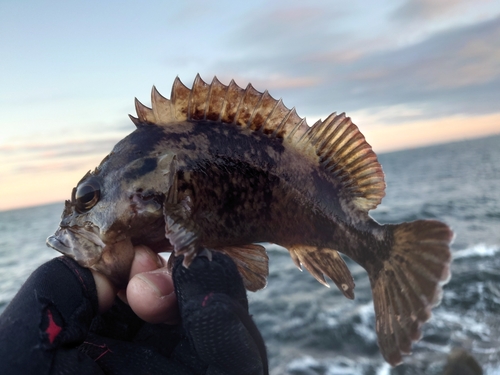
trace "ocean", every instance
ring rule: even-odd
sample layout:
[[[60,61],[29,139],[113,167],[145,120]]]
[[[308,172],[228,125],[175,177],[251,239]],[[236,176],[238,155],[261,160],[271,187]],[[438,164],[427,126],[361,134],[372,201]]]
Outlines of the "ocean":
[[[423,339],[413,346],[413,354],[405,359],[405,363],[395,368],[386,365],[378,351],[374,326],[374,313],[369,282],[364,270],[351,261],[346,260],[356,282],[355,301],[346,300],[332,282],[332,288],[325,288],[306,272],[298,272],[285,249],[272,245],[267,246],[270,259],[270,272],[267,288],[249,295],[251,312],[266,342],[270,359],[271,375],[387,375],[440,374],[450,351],[454,348],[463,348],[475,357],[487,375],[500,374],[500,136],[489,137],[378,155],[386,176],[387,194],[382,203],[371,215],[380,223],[395,223],[420,219],[439,219],[449,224],[454,231],[452,278],[445,287],[442,302],[433,312],[431,320],[423,326]],[[61,203],[18,210],[0,212],[0,313],[4,309],[31,272],[39,265],[58,254],[45,246],[45,240],[57,227],[63,207]]]

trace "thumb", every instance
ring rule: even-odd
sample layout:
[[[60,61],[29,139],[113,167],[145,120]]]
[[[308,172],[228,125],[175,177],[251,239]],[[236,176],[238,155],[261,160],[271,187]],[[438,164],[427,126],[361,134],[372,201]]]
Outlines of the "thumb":
[[[150,323],[165,323],[174,324],[178,322],[179,316],[176,297],[172,278],[167,268],[160,268],[153,271],[140,273],[134,276],[130,281],[127,288],[127,301],[134,312],[142,319]]]

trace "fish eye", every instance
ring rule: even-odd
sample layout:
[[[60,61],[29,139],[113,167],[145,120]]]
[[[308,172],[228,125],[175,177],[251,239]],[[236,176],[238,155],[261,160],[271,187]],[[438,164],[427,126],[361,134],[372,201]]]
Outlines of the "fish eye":
[[[77,187],[74,198],[76,205],[76,210],[80,213],[84,213],[89,210],[96,205],[100,198],[100,186],[99,182],[95,179],[90,179]]]

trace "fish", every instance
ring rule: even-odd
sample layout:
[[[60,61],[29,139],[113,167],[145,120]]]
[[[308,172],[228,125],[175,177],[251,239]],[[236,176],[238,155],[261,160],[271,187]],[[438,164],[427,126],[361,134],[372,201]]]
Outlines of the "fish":
[[[137,116],[129,116],[137,129],[117,143],[94,171],[90,171],[80,180],[65,204],[59,227],[47,240],[47,245],[74,259],[81,265],[101,272],[121,288],[126,285],[134,253],[133,245],[145,244],[157,252],[172,252],[171,258],[183,256],[183,266],[188,267],[197,254],[218,251],[227,254],[235,261],[247,289],[253,292],[265,287],[268,274],[268,257],[262,243],[275,243],[289,250],[293,263],[301,270],[303,266],[322,284],[328,286],[325,276],[333,281],[346,298],[353,299],[355,282],[340,252],[362,266],[367,272],[372,289],[378,345],[385,360],[394,366],[402,362],[403,356],[411,353],[412,342],[421,339],[421,326],[431,317],[431,309],[440,302],[443,285],[449,280],[453,232],[447,224],[436,220],[421,220],[396,224],[378,224],[368,213],[377,207],[385,195],[385,176],[376,155],[358,128],[345,113],[334,113],[310,126],[304,118],[265,91],[261,93],[250,84],[244,89],[232,81],[226,86],[215,77],[209,85],[197,75],[190,90],[176,77],[169,100],[162,96],[153,85],[150,108],[135,100]]]

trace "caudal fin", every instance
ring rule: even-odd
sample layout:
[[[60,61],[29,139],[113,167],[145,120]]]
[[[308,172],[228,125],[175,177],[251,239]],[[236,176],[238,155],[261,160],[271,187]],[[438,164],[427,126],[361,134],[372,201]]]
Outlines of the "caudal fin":
[[[421,325],[431,317],[431,308],[440,302],[442,291],[442,285],[447,282],[450,276],[450,267],[451,255],[449,247],[454,234],[446,224],[432,220],[422,220],[413,222],[386,226],[388,233],[392,232],[393,237],[390,257],[383,262],[383,267],[375,274],[369,276],[372,287],[376,319],[376,328],[380,350],[387,362],[394,366],[402,362],[402,354],[410,354],[412,341],[420,340],[421,334]]]

